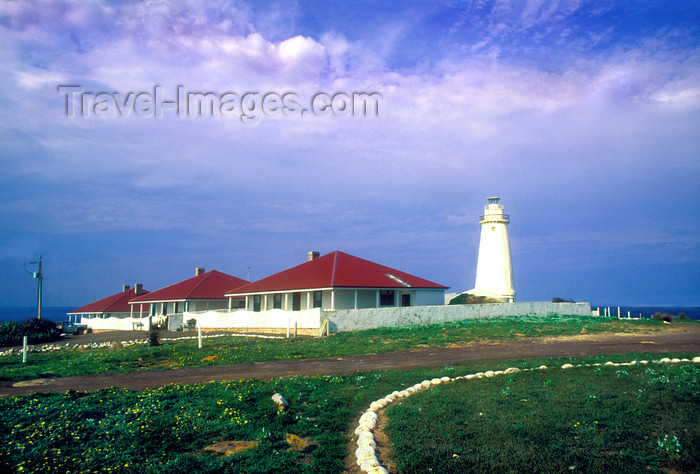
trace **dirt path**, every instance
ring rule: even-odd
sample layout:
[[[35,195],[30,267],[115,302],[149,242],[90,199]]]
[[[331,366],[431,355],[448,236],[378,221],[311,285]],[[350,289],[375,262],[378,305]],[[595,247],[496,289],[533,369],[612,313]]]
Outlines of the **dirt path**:
[[[700,353],[700,327],[693,325],[682,331],[670,331],[653,334],[611,334],[589,335],[549,338],[533,338],[511,341],[471,343],[464,346],[444,348],[429,348],[408,352],[399,352],[377,355],[373,354],[322,359],[294,360],[223,366],[85,376],[77,376],[21,382],[0,382],[0,397],[4,397],[43,391],[63,392],[71,389],[79,391],[94,390],[115,386],[132,389],[154,388],[173,383],[190,384],[217,380],[264,379],[297,375],[307,376],[350,373],[358,371],[411,369],[420,367],[443,366],[472,361],[493,361],[547,357],[574,356],[639,352],[691,352]]]

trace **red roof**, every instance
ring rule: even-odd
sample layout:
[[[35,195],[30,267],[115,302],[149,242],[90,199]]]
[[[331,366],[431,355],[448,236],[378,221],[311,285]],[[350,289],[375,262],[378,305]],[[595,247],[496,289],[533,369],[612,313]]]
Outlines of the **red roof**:
[[[112,295],[92,303],[83,306],[67,314],[107,313],[108,312],[129,312],[131,308],[128,303],[131,300],[135,297],[135,289],[131,287],[131,289]],[[148,294],[148,290],[142,290],[139,296]]]
[[[225,294],[229,290],[237,288],[250,282],[215,270],[214,270],[210,271],[152,292],[147,295],[137,297],[130,301],[131,304],[147,302],[199,300],[226,299]]]
[[[239,295],[266,292],[322,288],[423,288],[446,289],[448,287],[381,265],[338,251],[325,255],[241,287],[228,290],[227,295]]]

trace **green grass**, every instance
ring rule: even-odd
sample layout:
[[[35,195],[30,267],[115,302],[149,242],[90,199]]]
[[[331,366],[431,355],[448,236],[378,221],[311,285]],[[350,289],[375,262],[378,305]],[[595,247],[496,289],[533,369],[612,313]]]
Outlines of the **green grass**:
[[[63,350],[46,353],[31,353],[26,364],[21,363],[21,356],[0,356],[0,380],[22,380],[45,377],[141,371],[214,365],[242,364],[265,361],[333,357],[372,353],[376,354],[410,350],[423,347],[438,347],[490,340],[510,340],[528,337],[570,335],[580,334],[584,327],[589,333],[654,332],[698,323],[693,321],[670,324],[652,320],[622,320],[597,317],[565,316],[546,317],[520,317],[486,320],[474,320],[434,325],[397,327],[335,334],[325,338],[267,339],[236,337],[218,337],[204,340],[202,350],[198,349],[196,340],[166,341],[160,346],[149,349],[143,345],[136,345],[121,349],[105,348],[90,350]],[[201,361],[207,356],[218,356],[215,361]]]
[[[426,472],[429,467],[434,472],[613,472],[617,473],[658,472],[661,468],[687,472],[700,472],[700,367],[696,364],[652,364],[631,366],[561,369],[557,368],[481,379],[463,380],[438,386],[405,399],[387,410],[389,420],[387,431],[392,442],[398,473]]]
[[[140,473],[297,472],[342,472],[352,425],[373,400],[422,380],[444,375],[452,376],[513,366],[534,367],[543,363],[554,366],[570,361],[626,361],[635,358],[661,358],[664,354],[635,354],[571,359],[567,358],[479,363],[398,372],[380,371],[338,376],[294,377],[285,379],[215,382],[193,385],[171,385],[157,389],[137,391],[114,388],[90,392],[43,393],[0,399],[0,445],[5,447],[0,453],[0,472],[136,472]],[[403,416],[411,428],[426,417],[432,421],[420,437],[447,425],[461,427],[474,416],[470,396],[502,402],[503,398],[518,398],[518,386],[528,383],[525,377],[515,379],[486,379],[496,384],[489,387],[483,381],[441,386],[405,400],[396,408],[405,410],[409,402],[417,401],[423,415],[416,418],[409,409]],[[677,435],[684,450],[688,437],[697,441],[697,414],[689,413],[682,403],[697,403],[697,385],[693,385],[696,398],[688,400],[671,389],[676,385],[678,369],[654,366],[655,374],[646,374],[646,392],[660,391],[665,403],[675,408],[666,413],[664,428],[658,435]],[[606,430],[623,430],[628,422],[628,411],[606,411],[606,418],[597,414],[609,401],[605,398],[570,404],[561,420],[562,427],[549,434],[545,428],[542,435],[556,440],[571,435],[574,422],[606,422]],[[260,442],[256,448],[227,457],[220,457],[202,452],[205,446],[223,440],[250,440]],[[465,434],[469,446],[500,445],[503,433],[493,430],[485,434]],[[545,387],[542,397],[557,387],[559,369],[533,374],[535,387]],[[469,384],[478,391],[469,394],[457,393],[462,405],[447,413],[441,408],[448,389],[465,389]],[[301,452],[290,450],[284,438],[289,433],[312,440],[313,444]],[[639,419],[649,418],[645,397],[631,397],[629,410],[637,410]],[[282,394],[292,403],[289,411],[279,414],[270,397],[275,391]],[[651,444],[637,440],[639,456],[655,454],[656,431],[650,427]],[[434,438],[432,450],[453,453],[455,441]],[[412,435],[409,451],[425,452],[418,435]],[[582,387],[588,388],[589,381],[583,372],[565,372],[573,381],[583,378]],[[511,426],[507,416],[502,416],[499,426],[526,434],[526,430]],[[527,403],[518,407],[519,412],[530,410],[538,398],[536,392]],[[665,427],[684,424],[688,431],[683,434]],[[414,458],[397,449],[400,456],[411,462]],[[498,420],[491,411],[484,420]],[[505,386],[512,394],[507,397],[501,393]],[[697,378],[697,369],[685,379]],[[392,412],[392,425],[397,418],[397,412]],[[430,396],[443,400],[438,403],[431,401]],[[462,454],[466,456],[465,445],[460,444]],[[499,448],[509,452],[511,444]],[[674,383],[666,383],[662,377],[668,377]]]

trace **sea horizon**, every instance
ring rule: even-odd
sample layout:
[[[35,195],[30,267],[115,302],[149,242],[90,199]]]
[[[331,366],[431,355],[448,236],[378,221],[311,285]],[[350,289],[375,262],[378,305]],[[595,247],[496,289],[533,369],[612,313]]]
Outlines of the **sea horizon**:
[[[633,318],[640,318],[648,319],[658,312],[668,314],[672,316],[677,316],[682,312],[690,319],[700,319],[700,306],[623,306],[619,305],[621,317],[626,318],[628,315]],[[0,306],[0,322],[11,321],[21,322],[37,317],[37,306]],[[76,309],[79,306],[46,306],[42,307],[42,318],[56,322],[68,320],[67,313]],[[600,308],[602,314],[605,308],[610,308],[611,316],[617,316],[618,312],[618,305],[595,305],[591,304],[592,309]]]

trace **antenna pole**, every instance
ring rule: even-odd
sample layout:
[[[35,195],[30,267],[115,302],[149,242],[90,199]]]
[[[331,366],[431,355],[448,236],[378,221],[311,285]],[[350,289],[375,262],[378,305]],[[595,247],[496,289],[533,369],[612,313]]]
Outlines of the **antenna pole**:
[[[38,280],[38,290],[37,311],[37,319],[40,320],[42,319],[42,284],[43,278],[42,259],[41,255],[39,259],[39,264],[38,271],[36,277]]]

